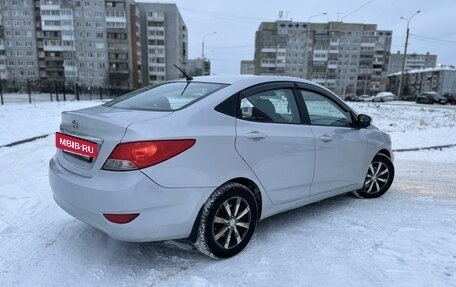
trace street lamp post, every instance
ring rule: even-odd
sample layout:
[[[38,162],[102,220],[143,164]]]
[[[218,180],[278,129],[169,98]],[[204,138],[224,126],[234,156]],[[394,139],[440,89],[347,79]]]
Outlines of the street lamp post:
[[[204,53],[205,47],[205,38],[212,35],[216,34],[218,32],[210,32],[212,33],[205,34],[202,39],[202,76],[204,76],[205,57]]]
[[[409,26],[411,19],[422,11],[420,10],[419,10],[414,13],[414,14],[407,18],[406,17],[402,17],[399,19],[404,20],[408,21],[407,22],[406,39],[405,43],[403,59],[401,72],[399,80],[399,84],[398,88],[397,97],[400,98],[402,90],[403,76],[405,68],[405,64],[406,60],[408,43],[409,33]]]
[[[310,20],[315,17],[326,15],[328,14],[325,12],[317,14],[316,14],[309,17],[308,19],[308,23],[310,23]]]

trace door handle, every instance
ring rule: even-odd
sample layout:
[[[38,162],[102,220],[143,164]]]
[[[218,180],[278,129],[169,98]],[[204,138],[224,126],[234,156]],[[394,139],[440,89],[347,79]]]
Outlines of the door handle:
[[[333,137],[328,135],[323,135],[319,137],[320,140],[326,143],[332,141],[333,139]]]
[[[252,131],[254,132],[247,133],[245,136],[246,138],[256,141],[262,140],[266,138],[268,136],[265,134],[261,133],[257,131]]]

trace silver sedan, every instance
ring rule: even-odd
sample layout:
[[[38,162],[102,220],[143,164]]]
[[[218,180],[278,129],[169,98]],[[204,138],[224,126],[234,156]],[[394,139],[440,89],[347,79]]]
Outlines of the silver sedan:
[[[340,194],[351,192],[360,198],[375,198],[384,194],[392,184],[394,176],[393,155],[389,136],[372,125],[370,116],[357,113],[330,91],[314,83],[297,78],[248,76],[221,77],[209,76],[172,81],[138,90],[100,106],[63,113],[60,130],[56,135],[57,152],[49,164],[49,179],[55,200],[60,207],[76,218],[101,230],[115,239],[137,242],[187,238],[203,253],[215,258],[225,258],[235,255],[245,248],[252,236],[258,222],[266,217]]]

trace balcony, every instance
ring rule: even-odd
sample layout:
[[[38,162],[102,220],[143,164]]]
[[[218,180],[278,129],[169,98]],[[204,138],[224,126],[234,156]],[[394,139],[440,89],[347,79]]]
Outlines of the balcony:
[[[328,58],[314,57],[313,60],[313,64],[316,65],[326,65],[327,63]]]
[[[63,50],[63,47],[62,46],[54,45],[44,45],[43,48],[44,51],[55,52],[59,52]],[[72,47],[68,47],[70,48]],[[70,50],[72,49],[68,49]]]
[[[63,65],[47,65],[46,67],[46,71],[51,72],[59,72],[64,71],[64,69]]]
[[[327,79],[312,78],[312,81],[317,83],[321,85],[324,85],[326,80]]]
[[[261,52],[270,53],[276,53],[277,51],[277,49],[275,48],[263,48],[262,47]]]
[[[361,43],[361,47],[370,47],[374,48],[376,45],[376,43],[374,42],[363,42],[365,43]]]
[[[111,68],[110,66],[109,70],[109,74],[112,75],[120,74],[125,75],[129,75],[130,73],[129,69],[119,70],[121,69]]]

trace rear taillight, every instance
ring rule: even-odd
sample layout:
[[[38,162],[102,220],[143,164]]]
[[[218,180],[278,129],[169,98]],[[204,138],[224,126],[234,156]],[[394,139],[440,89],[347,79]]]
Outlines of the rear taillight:
[[[183,140],[173,140],[151,141],[134,142],[118,144],[106,162],[103,167],[104,170],[121,171],[134,170],[149,167],[167,160],[183,152],[193,146],[195,142],[195,139],[187,139]]]

